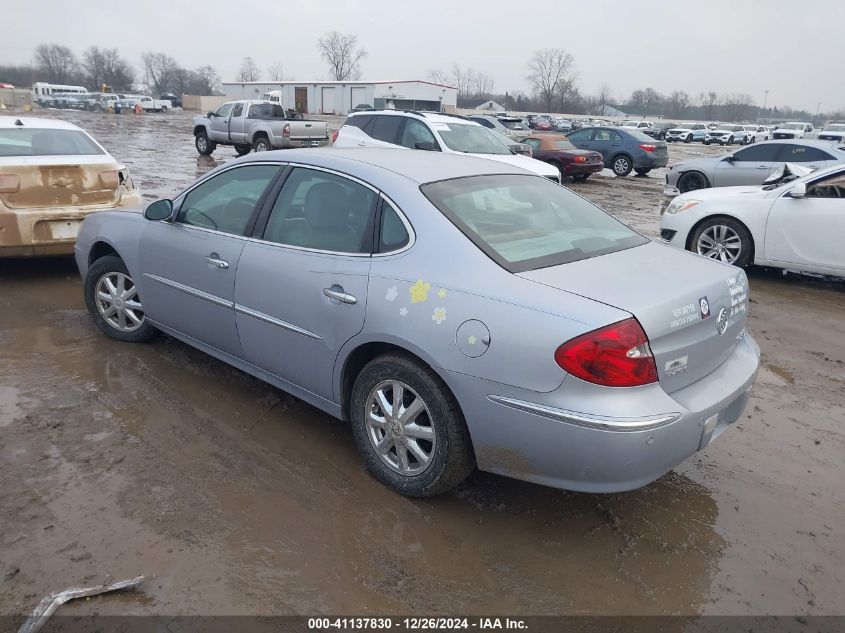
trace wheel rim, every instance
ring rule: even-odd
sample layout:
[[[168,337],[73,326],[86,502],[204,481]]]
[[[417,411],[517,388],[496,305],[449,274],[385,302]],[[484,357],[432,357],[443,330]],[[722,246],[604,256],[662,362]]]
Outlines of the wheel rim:
[[[614,163],[614,171],[617,173],[623,173],[628,171],[629,165],[627,159],[623,158],[618,158]]]
[[[366,414],[367,435],[379,458],[393,471],[406,476],[416,475],[426,470],[431,463],[436,446],[436,434],[428,408],[422,398],[406,384],[397,380],[387,380],[376,385],[371,391],[367,399]]]
[[[206,151],[207,147],[207,141],[205,137],[201,136],[197,137],[197,146],[199,150],[203,152]]]
[[[129,276],[120,272],[110,272],[101,276],[95,285],[95,300],[99,313],[110,326],[121,332],[133,332],[143,325],[145,317],[135,284]]]
[[[681,193],[692,191],[705,188],[706,184],[703,177],[699,174],[695,173],[689,173],[682,177],[678,188]]]
[[[261,152],[266,151],[267,147],[266,146],[265,141],[258,141],[255,146],[255,151],[257,152]]]
[[[713,225],[702,232],[697,241],[697,252],[701,255],[727,263],[734,264],[742,254],[742,240],[736,231],[727,225]]]

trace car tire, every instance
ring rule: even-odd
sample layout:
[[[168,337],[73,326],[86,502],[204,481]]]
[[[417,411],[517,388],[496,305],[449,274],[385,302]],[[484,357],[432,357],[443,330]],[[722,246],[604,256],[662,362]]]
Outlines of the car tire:
[[[589,178],[590,174],[577,174],[573,176],[573,180],[579,182],[583,182],[587,180]]]
[[[752,263],[753,251],[753,241],[750,234],[744,225],[733,218],[722,216],[709,218],[696,227],[689,240],[687,247],[691,251],[712,259],[744,268]],[[722,244],[728,246],[721,249],[709,246],[714,243],[714,236],[722,236]],[[740,244],[738,253],[728,247],[732,244]]]
[[[647,168],[645,169],[635,169],[636,174],[639,176],[644,177],[648,175],[648,174],[651,170],[651,168]]]
[[[728,145],[734,144],[735,140],[733,136],[730,136],[727,142]]]
[[[234,148],[238,156],[242,156],[247,154],[252,150],[252,146],[248,144],[234,144]]]
[[[354,381],[350,403],[350,416],[356,445],[369,472],[384,485],[403,495],[414,497],[429,497],[448,491],[466,479],[476,464],[468,430],[456,399],[446,385],[432,369],[409,355],[397,353],[377,357],[363,368]],[[392,400],[398,392],[402,395],[403,409],[419,400],[423,408],[410,422],[392,418]],[[416,451],[425,456],[426,461],[417,460]],[[386,447],[382,451],[376,447],[381,443]],[[413,442],[417,449],[407,448]],[[402,391],[394,390],[397,383]]]
[[[253,151],[258,152],[270,151],[272,148],[269,141],[267,137],[262,135],[257,137],[254,141],[253,146]]]
[[[706,141],[703,141],[703,144],[706,145],[708,145],[712,142],[704,140]]]
[[[625,177],[633,170],[633,163],[630,157],[624,154],[618,154],[610,161],[610,166],[615,175],[619,177]]]
[[[677,188],[682,193],[702,189],[709,188],[710,184],[706,176],[700,172],[696,171],[690,171],[681,175],[677,182]]]
[[[685,143],[691,143],[693,139],[693,138],[692,134],[690,134],[686,136],[684,140]]]
[[[137,343],[148,342],[158,334],[158,330],[147,321],[136,287],[123,260],[115,255],[107,255],[97,260],[89,267],[84,280],[84,297],[87,310],[99,329],[109,337],[122,342]]]
[[[162,106],[160,111],[163,113],[166,113],[168,110],[167,106],[163,105]]]
[[[204,131],[202,131],[195,135],[195,146],[200,155],[211,155],[216,148],[216,143],[209,139]]]

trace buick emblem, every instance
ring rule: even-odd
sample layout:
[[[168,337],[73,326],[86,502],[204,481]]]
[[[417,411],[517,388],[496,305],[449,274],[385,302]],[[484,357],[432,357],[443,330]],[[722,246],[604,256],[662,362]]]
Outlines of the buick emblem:
[[[727,309],[723,307],[719,312],[717,317],[716,324],[717,331],[719,335],[723,335],[726,331],[728,326],[728,314]]]

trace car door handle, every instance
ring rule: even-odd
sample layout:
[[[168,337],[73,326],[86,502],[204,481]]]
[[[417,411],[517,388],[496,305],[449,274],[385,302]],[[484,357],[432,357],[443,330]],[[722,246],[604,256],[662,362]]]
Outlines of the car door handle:
[[[208,263],[209,267],[215,267],[221,269],[229,269],[229,264],[226,260],[221,259],[217,253],[211,253],[209,256],[205,257],[206,262]]]
[[[772,168],[769,166],[757,166],[756,169],[761,170],[769,170]]]
[[[342,287],[334,286],[332,288],[323,288],[323,294],[327,297],[345,303],[353,305],[357,303],[357,298],[354,296],[345,292]]]

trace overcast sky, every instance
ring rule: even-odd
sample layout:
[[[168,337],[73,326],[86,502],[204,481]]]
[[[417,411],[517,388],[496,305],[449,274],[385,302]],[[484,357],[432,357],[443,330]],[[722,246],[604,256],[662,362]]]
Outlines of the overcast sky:
[[[582,92],[593,93],[607,83],[616,102],[624,102],[633,89],[652,87],[665,94],[679,88],[696,97],[702,91],[749,93],[760,106],[768,89],[768,105],[790,105],[815,112],[820,101],[822,112],[845,108],[844,43],[845,0],[671,0],[508,1],[378,0],[305,0],[297,3],[274,0],[74,0],[4,0],[0,63],[29,63],[37,43],[62,43],[80,54],[88,45],[115,47],[137,67],[145,50],[167,52],[188,69],[211,64],[225,81],[232,81],[243,57],[251,55],[266,76],[268,66],[281,61],[288,77],[303,80],[329,77],[315,46],[318,37],[331,30],[357,34],[368,55],[362,66],[363,79],[425,79],[432,68],[448,70],[454,61],[493,76],[496,92],[530,90],[525,78],[527,61],[535,49],[559,46],[573,55]]]

